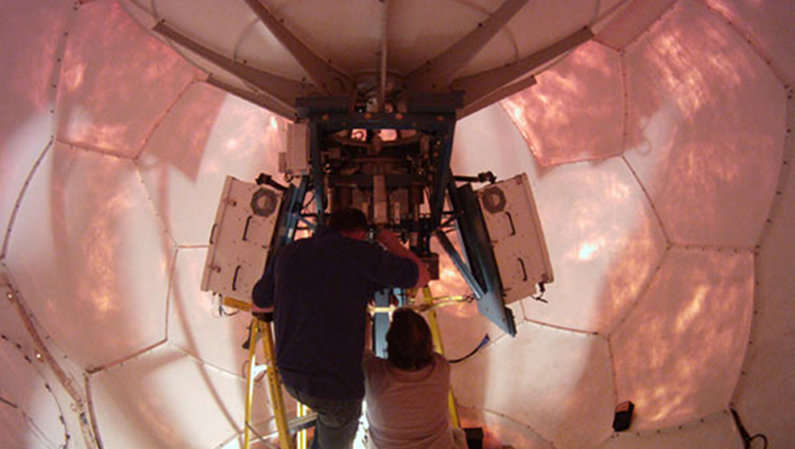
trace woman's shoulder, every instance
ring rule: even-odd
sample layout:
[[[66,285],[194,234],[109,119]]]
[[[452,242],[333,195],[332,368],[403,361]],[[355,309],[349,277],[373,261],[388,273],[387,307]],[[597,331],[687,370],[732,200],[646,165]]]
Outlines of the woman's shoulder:
[[[434,351],[433,356],[434,356],[433,363],[439,366],[443,366],[448,367],[450,366],[450,362],[447,360],[445,356]]]
[[[434,357],[432,362],[433,366],[433,372],[436,373],[435,375],[443,377],[449,377],[451,369],[449,361],[442,355],[434,352]]]
[[[385,369],[388,364],[388,360],[377,357],[373,352],[369,351],[365,351],[363,359],[362,365],[365,375],[369,375],[374,374]]]

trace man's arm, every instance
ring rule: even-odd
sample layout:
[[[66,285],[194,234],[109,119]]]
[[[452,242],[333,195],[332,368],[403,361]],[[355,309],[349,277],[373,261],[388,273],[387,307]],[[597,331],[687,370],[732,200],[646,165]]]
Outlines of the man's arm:
[[[382,228],[378,233],[376,239],[380,243],[391,253],[399,257],[409,259],[414,262],[418,269],[418,278],[417,282],[413,288],[418,288],[426,286],[430,280],[430,274],[427,268],[420,258],[409,249],[402,245],[398,236],[393,232]]]
[[[260,307],[255,304],[252,304],[251,311],[253,313],[272,313],[273,311],[273,306],[267,307]]]
[[[259,281],[255,285],[252,292],[252,313],[272,313],[274,304],[273,297],[275,285],[274,284],[274,269],[275,261],[272,261],[267,267]]]

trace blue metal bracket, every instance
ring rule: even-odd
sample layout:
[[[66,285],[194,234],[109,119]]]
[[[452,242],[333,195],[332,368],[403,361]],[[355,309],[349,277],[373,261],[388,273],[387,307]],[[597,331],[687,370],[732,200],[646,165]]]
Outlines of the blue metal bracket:
[[[516,336],[516,328],[514,316],[512,310],[506,307],[504,301],[504,291],[493,251],[478,200],[470,184],[465,184],[457,188],[453,180],[448,187],[448,194],[455,213],[456,222],[469,263],[469,269],[461,272],[472,288],[472,285],[483,287],[479,294],[473,287],[473,291],[478,299],[477,303],[479,312],[485,316],[511,336]],[[459,263],[464,266],[463,262],[459,258]]]
[[[437,230],[435,235],[459,272],[467,283],[475,296],[479,299],[483,298],[485,294],[484,290],[472,273],[469,267],[455,248],[452,243],[443,231]]]
[[[389,315],[386,311],[379,313],[375,313],[373,319],[373,349],[376,356],[382,358],[387,358],[387,347],[386,336],[389,326]],[[387,288],[375,293],[374,297],[375,305],[378,307],[388,307],[391,289]]]

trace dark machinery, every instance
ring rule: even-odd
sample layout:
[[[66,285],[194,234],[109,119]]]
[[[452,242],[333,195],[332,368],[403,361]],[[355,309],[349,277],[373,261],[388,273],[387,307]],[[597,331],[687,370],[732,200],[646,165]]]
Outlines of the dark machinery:
[[[298,101],[300,117],[289,129],[288,148],[282,159],[282,169],[291,183],[285,188],[263,174],[258,181],[263,189],[274,188],[285,192],[269,252],[270,256],[294,238],[296,232],[324,222],[326,214],[343,207],[354,207],[364,211],[373,227],[386,227],[400,234],[426,263],[434,280],[439,278],[439,256],[431,251],[431,237],[437,238],[471,288],[480,311],[508,334],[515,335],[516,329],[512,311],[506,307],[506,290],[493,247],[495,240],[490,235],[481,205],[484,200],[488,210],[507,214],[513,236],[524,237],[516,230],[526,224],[515,222],[509,212],[503,212],[507,201],[502,189],[490,187],[499,194],[478,195],[472,184],[494,184],[496,178],[489,172],[473,176],[454,176],[450,171],[453,135],[460,98],[454,94],[426,99],[416,107],[387,105],[386,112],[370,112],[366,103],[351,105],[340,99],[326,97],[304,98]],[[544,253],[529,257],[539,260],[543,273],[530,273],[528,265],[520,255],[518,259],[522,280],[533,289],[537,283],[551,282],[552,276],[542,238],[539,247]],[[458,231],[465,258],[459,254],[446,235],[453,230]],[[382,350],[385,327],[376,319],[376,351]],[[388,305],[390,293],[400,300],[402,292],[385,292],[376,299],[377,305]],[[541,237],[534,205],[530,204],[534,220],[531,237]]]
[[[516,334],[515,318],[506,304],[532,295],[553,277],[527,175],[521,175],[498,183],[491,171],[472,176],[453,176],[450,166],[457,110],[461,106],[460,95],[429,96],[420,102],[381,103],[365,100],[359,102],[331,97],[298,98],[299,117],[288,128],[287,151],[279,156],[286,185],[263,173],[254,185],[227,177],[213,228],[201,288],[239,301],[238,308],[245,309],[253,286],[281,248],[303,234],[311,233],[332,211],[350,206],[364,211],[372,228],[385,227],[399,234],[422,259],[435,279],[439,277],[439,256],[431,251],[431,237],[436,238],[469,286],[480,312],[511,336]],[[409,301],[402,289],[386,289],[375,294],[376,307],[373,320],[374,350],[377,356],[386,357],[386,333],[388,329],[390,304],[404,305]],[[291,446],[283,405],[276,408],[283,447]],[[272,398],[282,398],[277,374],[269,382]],[[467,429],[471,447],[477,447],[482,438],[477,429]],[[451,419],[459,426],[454,397],[450,394]],[[457,230],[462,256],[447,235]],[[429,289],[423,289],[424,307],[433,307]],[[253,367],[255,338],[249,337],[250,362]],[[260,329],[259,321],[255,318],[250,329]],[[250,397],[247,401],[247,424],[250,420]],[[273,344],[269,333],[265,347]],[[248,375],[250,389],[255,376]],[[431,325],[438,337],[438,325]]]

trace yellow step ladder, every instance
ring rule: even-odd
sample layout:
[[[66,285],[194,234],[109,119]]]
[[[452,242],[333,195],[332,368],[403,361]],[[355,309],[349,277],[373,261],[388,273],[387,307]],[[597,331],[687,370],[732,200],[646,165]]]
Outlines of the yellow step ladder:
[[[248,347],[249,353],[248,357],[247,384],[245,408],[244,438],[243,449],[250,449],[252,441],[252,433],[257,434],[252,424],[252,417],[255,379],[264,371],[267,379],[268,389],[278,436],[280,449],[307,449],[307,429],[314,425],[316,418],[316,414],[310,412],[309,408],[297,402],[297,418],[288,421],[286,410],[281,379],[276,363],[273,334],[271,323],[260,319],[256,316],[251,319]],[[248,312],[252,309],[250,304],[233,298],[226,297],[222,300],[224,305]],[[257,364],[256,347],[258,340],[262,341],[265,363]],[[259,439],[264,441],[267,437],[256,435]],[[293,442],[293,433],[296,438]]]
[[[297,417],[288,422],[282,389],[281,379],[276,363],[273,334],[271,323],[255,317],[252,318],[248,346],[249,354],[248,361],[244,435],[243,449],[250,449],[252,433],[256,433],[251,422],[254,398],[254,385],[256,377],[264,370],[266,375],[270,397],[281,449],[306,449],[308,441],[306,429],[313,426],[317,415],[309,411],[308,407],[297,402]],[[439,306],[432,295],[429,287],[424,287],[418,302],[413,308],[427,312],[427,319],[432,335],[435,352],[445,355],[438,323],[435,308]],[[448,399],[448,404],[451,423],[455,428],[461,428],[456,399],[451,386]],[[251,310],[251,304],[224,296],[223,301],[224,305],[248,312]],[[256,345],[258,340],[262,341],[263,352],[266,360],[264,364],[257,364]],[[464,297],[446,297],[445,305],[467,300]],[[387,312],[392,307],[386,307],[381,312]],[[264,441],[265,437],[257,435],[259,439]],[[296,433],[296,441],[291,437]]]

